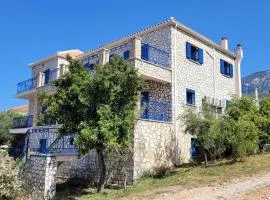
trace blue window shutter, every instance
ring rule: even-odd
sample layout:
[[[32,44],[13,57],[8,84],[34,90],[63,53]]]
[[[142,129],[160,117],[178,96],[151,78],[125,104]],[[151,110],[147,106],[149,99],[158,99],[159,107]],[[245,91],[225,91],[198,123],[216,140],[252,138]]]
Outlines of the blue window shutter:
[[[149,45],[147,44],[142,44],[141,49],[141,59],[148,61],[149,59]]]
[[[198,49],[199,63],[202,64],[203,64],[203,49],[198,48],[200,49]]]
[[[233,75],[233,65],[231,64],[229,64],[230,70],[230,76],[232,79]]]
[[[221,74],[225,74],[225,69],[224,60],[220,59],[220,72]]]
[[[191,44],[187,42],[186,43],[186,57],[187,59],[191,59]]]
[[[124,60],[125,60],[129,59],[130,53],[130,51],[128,50],[124,52]]]

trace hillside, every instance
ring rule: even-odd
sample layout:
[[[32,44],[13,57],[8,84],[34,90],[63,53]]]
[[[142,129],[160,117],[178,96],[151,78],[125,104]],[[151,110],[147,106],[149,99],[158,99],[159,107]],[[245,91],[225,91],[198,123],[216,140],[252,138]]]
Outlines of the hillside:
[[[268,70],[264,71],[256,72],[242,78],[242,89],[243,95],[253,95],[254,93],[255,85],[257,85],[259,94],[259,96],[262,96],[269,95],[270,89],[270,70]]]

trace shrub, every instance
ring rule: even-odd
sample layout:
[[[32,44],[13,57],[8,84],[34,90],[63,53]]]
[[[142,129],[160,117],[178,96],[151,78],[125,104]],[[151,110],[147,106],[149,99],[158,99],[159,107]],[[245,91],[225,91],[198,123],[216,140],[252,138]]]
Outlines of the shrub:
[[[0,166],[0,199],[9,200],[16,199],[20,192],[22,187],[22,183],[19,179],[19,167],[13,158],[9,157],[7,153],[8,152],[2,151],[0,149],[0,161],[1,159]]]

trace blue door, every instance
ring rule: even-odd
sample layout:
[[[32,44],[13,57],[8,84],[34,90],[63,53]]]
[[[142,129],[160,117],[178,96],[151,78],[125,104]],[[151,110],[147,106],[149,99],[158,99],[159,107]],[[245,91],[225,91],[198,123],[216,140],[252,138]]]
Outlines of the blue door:
[[[42,153],[46,153],[47,147],[47,139],[40,139],[40,147],[39,152]]]
[[[148,108],[149,104],[149,92],[145,91],[146,92],[142,92],[141,105],[142,109],[143,107],[142,116],[140,116],[144,119],[149,119],[149,106]]]
[[[191,138],[191,153],[192,157],[198,156],[200,153],[198,147],[196,138]]]
[[[48,84],[50,79],[50,69],[49,69],[45,71],[44,72],[45,76],[45,80],[44,84]]]

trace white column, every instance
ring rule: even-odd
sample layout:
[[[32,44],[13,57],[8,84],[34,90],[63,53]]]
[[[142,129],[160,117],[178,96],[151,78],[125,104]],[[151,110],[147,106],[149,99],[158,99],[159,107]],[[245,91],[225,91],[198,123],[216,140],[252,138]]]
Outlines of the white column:
[[[242,95],[242,91],[241,74],[241,64],[243,57],[243,50],[240,44],[237,45],[236,53],[237,59],[236,57],[235,66],[235,88],[236,94],[240,99]]]

